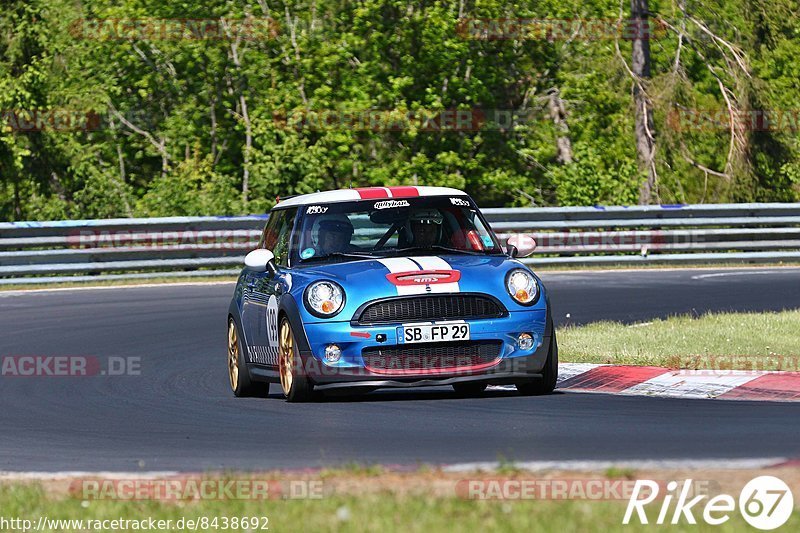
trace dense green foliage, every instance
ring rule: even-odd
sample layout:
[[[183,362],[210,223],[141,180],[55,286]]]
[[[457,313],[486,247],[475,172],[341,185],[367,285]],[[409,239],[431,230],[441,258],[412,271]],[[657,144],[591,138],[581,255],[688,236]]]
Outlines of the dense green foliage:
[[[584,38],[466,39],[459,18],[618,19],[619,1],[383,0],[310,0],[301,2],[209,0],[3,0],[0,23],[0,220],[263,212],[281,195],[348,186],[411,184],[447,185],[467,189],[483,206],[635,204],[642,177],[634,141],[630,40]],[[747,201],[795,201],[800,199],[800,151],[797,112],[800,108],[800,9],[796,0],[650,0],[650,12],[664,23],[652,43],[652,78],[643,81],[654,109],[659,202],[668,203]],[[509,129],[490,125],[468,130],[435,131],[412,124],[396,128],[318,128],[284,123],[282,119],[311,111],[355,112],[370,110],[422,113],[457,109],[514,110],[519,118]],[[165,38],[133,32],[114,34],[113,25],[98,26],[97,20],[219,19],[237,24],[248,17],[275,21],[237,39],[230,33],[219,38]],[[794,122],[764,131],[738,127],[732,144],[726,121],[704,121],[701,128],[687,127],[682,114],[693,109],[727,112],[729,104],[736,110],[794,111]],[[27,130],[19,126],[19,113],[32,110],[70,110],[90,116],[90,128]],[[547,92],[555,87],[563,100],[574,159],[566,164],[557,159],[556,138],[563,134],[549,117]]]

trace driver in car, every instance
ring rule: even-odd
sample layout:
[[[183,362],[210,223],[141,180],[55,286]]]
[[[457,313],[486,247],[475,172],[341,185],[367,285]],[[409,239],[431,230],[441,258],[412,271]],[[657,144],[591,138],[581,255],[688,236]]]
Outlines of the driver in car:
[[[355,248],[350,242],[354,232],[354,228],[348,217],[343,216],[331,216],[320,220],[318,228],[318,235],[317,250],[319,255],[323,256],[338,252],[345,253]]]
[[[439,244],[441,239],[443,216],[437,209],[415,210],[409,218],[409,222],[412,238],[411,246],[428,247]]]

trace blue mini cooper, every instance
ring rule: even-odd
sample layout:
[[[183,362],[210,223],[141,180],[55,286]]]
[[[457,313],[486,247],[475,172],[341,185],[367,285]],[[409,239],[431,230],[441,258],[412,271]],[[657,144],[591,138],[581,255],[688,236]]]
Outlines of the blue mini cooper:
[[[257,249],[248,254],[228,311],[228,364],[230,384],[236,396],[263,395],[275,381],[289,401],[308,401],[319,391],[347,387],[369,390],[382,387],[452,386],[462,396],[480,395],[489,384],[514,384],[522,395],[551,393],[557,381],[557,345],[547,294],[539,278],[515,258],[531,254],[536,243],[529,236],[511,236],[504,251],[473,200],[462,191],[450,188],[420,187],[381,187],[328,191],[283,199],[272,209]]]

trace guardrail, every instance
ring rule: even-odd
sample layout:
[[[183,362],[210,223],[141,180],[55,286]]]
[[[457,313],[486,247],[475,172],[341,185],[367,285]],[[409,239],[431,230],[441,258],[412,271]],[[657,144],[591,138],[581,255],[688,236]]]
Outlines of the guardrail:
[[[533,236],[539,245],[534,255],[523,260],[526,264],[564,266],[621,264],[632,265],[659,263],[772,262],[800,261],[800,204],[786,203],[736,204],[614,207],[526,208],[486,209],[482,211],[502,240],[515,233],[525,233]],[[232,217],[183,217],[0,223],[0,284],[27,284],[104,279],[236,275],[244,255],[256,245],[268,215]]]

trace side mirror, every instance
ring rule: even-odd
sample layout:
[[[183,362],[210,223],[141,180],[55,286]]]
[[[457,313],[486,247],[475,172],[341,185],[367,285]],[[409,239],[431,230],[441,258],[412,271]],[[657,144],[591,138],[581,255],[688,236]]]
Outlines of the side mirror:
[[[276,272],[277,268],[274,262],[274,255],[270,250],[262,249],[256,249],[247,254],[244,260],[245,267],[249,270],[255,272],[265,272],[267,271]]]
[[[520,257],[527,257],[533,253],[537,245],[535,240],[531,236],[522,234],[515,234],[508,238],[506,242],[509,255],[513,258]]]

